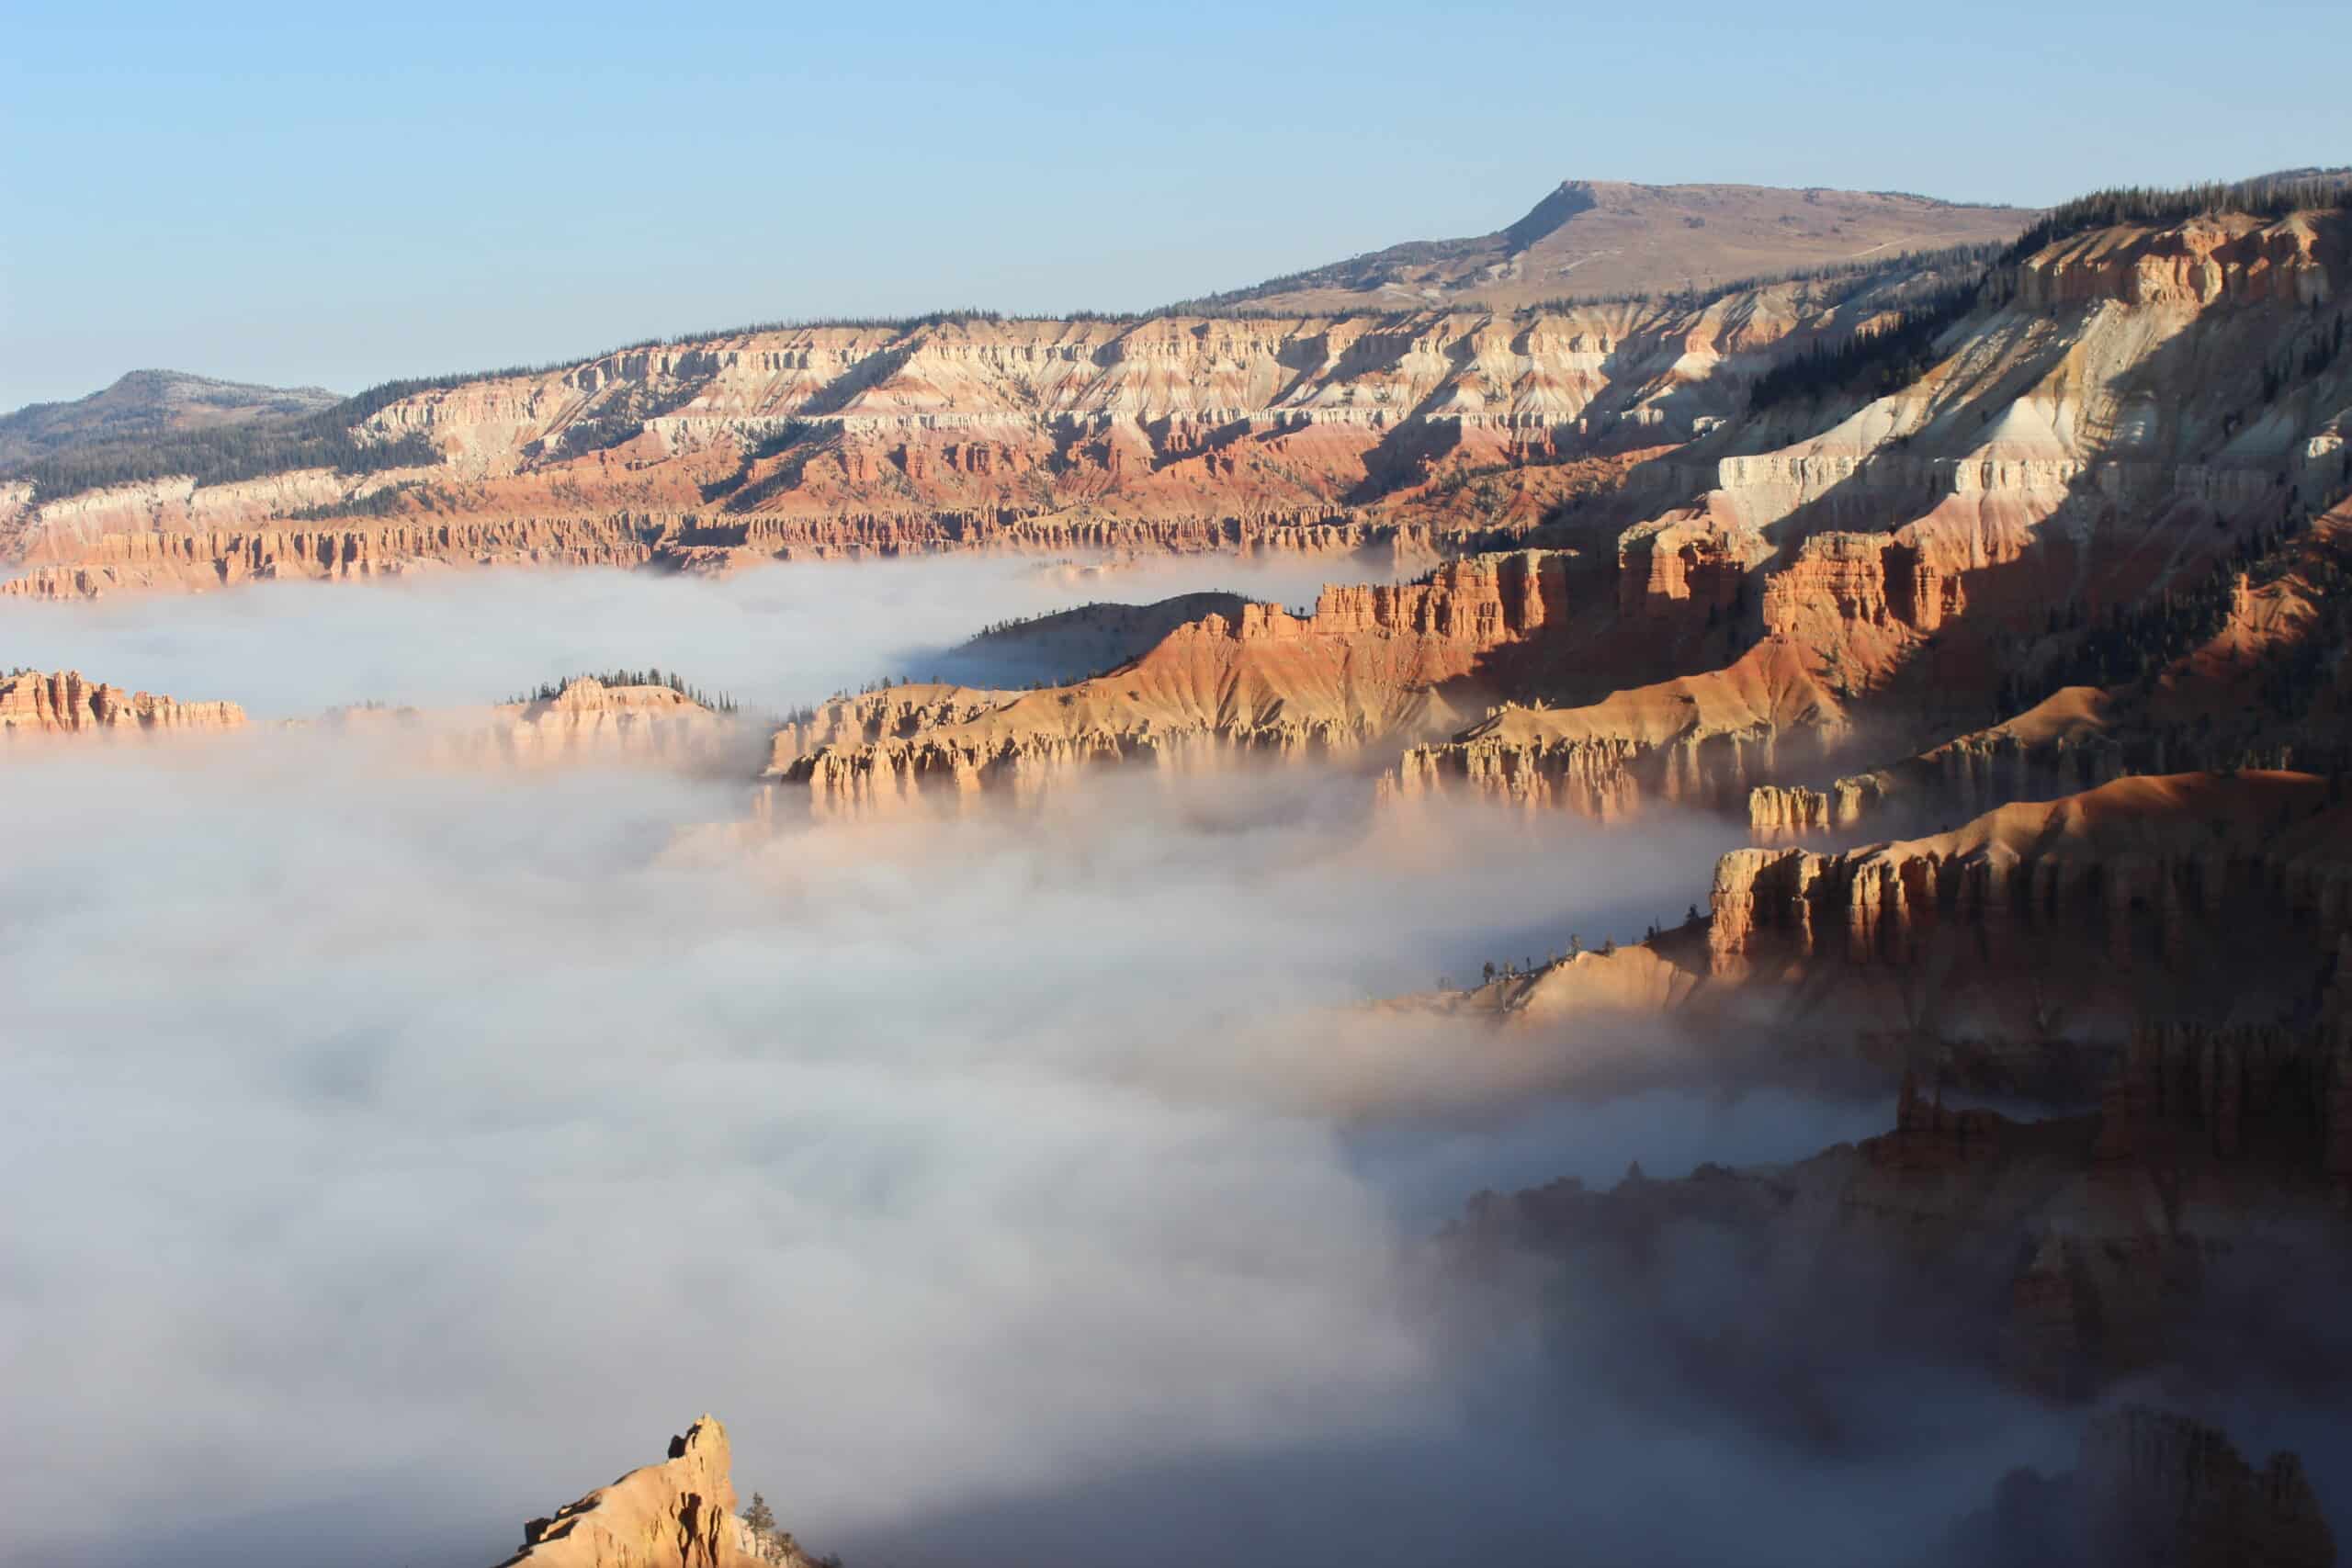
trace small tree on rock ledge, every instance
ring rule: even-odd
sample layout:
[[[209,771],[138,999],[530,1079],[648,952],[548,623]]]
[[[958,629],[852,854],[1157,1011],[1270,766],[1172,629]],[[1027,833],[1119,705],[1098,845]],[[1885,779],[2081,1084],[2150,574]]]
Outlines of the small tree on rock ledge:
[[[745,1526],[763,1546],[775,1533],[776,1527],[775,1516],[761,1494],[755,1490],[749,1504],[741,1510],[741,1517]]]

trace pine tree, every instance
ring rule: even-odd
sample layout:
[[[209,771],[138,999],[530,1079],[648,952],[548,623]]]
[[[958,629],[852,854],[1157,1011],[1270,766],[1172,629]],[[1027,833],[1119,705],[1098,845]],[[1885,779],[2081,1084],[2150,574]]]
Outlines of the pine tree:
[[[741,1516],[744,1524],[757,1540],[763,1544],[775,1534],[776,1528],[775,1516],[761,1494],[755,1490],[749,1504],[741,1509]]]

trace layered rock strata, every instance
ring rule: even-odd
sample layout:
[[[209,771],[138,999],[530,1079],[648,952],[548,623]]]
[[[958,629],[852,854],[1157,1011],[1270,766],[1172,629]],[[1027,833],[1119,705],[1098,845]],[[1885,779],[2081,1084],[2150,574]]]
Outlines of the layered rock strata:
[[[1400,803],[1443,793],[1467,792],[1532,809],[1564,809],[1611,820],[1659,805],[1719,808],[1745,796],[1757,781],[1786,769],[1815,766],[1837,750],[1847,731],[1843,708],[1794,643],[1772,638],[1725,670],[1623,691],[1588,707],[1558,709],[1510,703],[1449,740],[1409,748],[1382,784],[1383,798]]]
[[[2305,774],[2252,773],[2231,777],[2201,773],[2127,779],[2052,803],[2007,805],[1951,833],[1832,853],[1768,849],[1736,851],[1719,862],[1711,896],[1710,953],[1716,977],[1738,981],[1778,961],[1800,964],[1826,954],[1855,966],[1915,963],[1938,931],[1951,931],[1992,962],[2016,957],[2052,928],[2087,937],[2111,965],[2176,963],[2242,899],[2266,903],[2282,920],[2302,925],[2331,961],[2335,934],[2352,925],[2352,813],[2325,781]]]
[[[500,705],[485,725],[454,729],[436,739],[438,752],[448,760],[529,766],[590,761],[660,763],[669,765],[712,763],[727,760],[734,750],[734,727],[723,715],[665,685],[606,685],[589,676],[565,682],[556,696]]]
[[[760,558],[976,547],[1393,550],[1408,559],[1448,535],[1531,525],[1534,517],[1509,496],[1489,504],[1460,488],[1466,478],[1549,468],[1681,441],[1737,411],[1748,382],[1792,349],[1884,320],[1909,284],[1901,277],[1825,291],[1775,284],[1712,299],[1600,304],[1532,312],[1057,321],[948,321],[763,331],[622,352],[537,376],[490,377],[420,390],[369,415],[364,435],[426,438],[443,454],[439,465],[356,478],[314,469],[204,487],[175,478],[38,501],[17,486],[0,514],[0,545],[33,569],[6,589],[45,597],[298,575],[348,575],[414,560],[662,558],[700,569]],[[1584,471],[1537,496],[1589,489]]]
[[[1377,740],[1442,728],[1461,722],[1452,687],[1475,682],[1485,661],[1538,633],[1562,613],[1565,562],[1558,556],[1529,551],[1443,565],[1420,584],[1325,588],[1311,615],[1296,616],[1280,605],[1246,604],[1235,618],[1215,614],[1179,628],[1130,665],[1073,685],[1011,694],[920,685],[837,701],[778,734],[769,773],[785,791],[805,787],[808,809],[822,817],[887,809],[923,799],[956,803],[993,791],[1029,800],[1080,768],[1136,761],[1181,768],[1238,756],[1350,758]]]
[[[0,677],[0,737],[66,736],[214,732],[243,728],[246,717],[238,704],[221,701],[184,702],[169,696],[127,691],[105,682],[91,683],[76,671],[44,673],[28,671]]]

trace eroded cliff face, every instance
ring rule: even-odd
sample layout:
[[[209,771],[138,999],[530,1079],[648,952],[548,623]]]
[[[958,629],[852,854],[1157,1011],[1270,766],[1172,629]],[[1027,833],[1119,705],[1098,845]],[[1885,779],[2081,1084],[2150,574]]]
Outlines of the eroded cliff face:
[[[1192,768],[1248,757],[1351,758],[1377,741],[1457,726],[1463,716],[1452,689],[1476,683],[1485,660],[1536,635],[1562,613],[1565,560],[1554,554],[1530,552],[1477,558],[1436,568],[1424,583],[1325,588],[1312,615],[1301,617],[1276,604],[1246,604],[1236,617],[1212,615],[1180,627],[1132,664],[1076,684],[1016,694],[915,685],[836,701],[777,733],[769,773],[778,784],[771,807],[804,787],[808,810],[820,817],[892,809],[922,801],[967,803],[990,791],[1030,801],[1077,770],[1121,761]]]
[[[2344,734],[2348,695],[2335,653],[2352,615],[2352,502],[2316,516],[2256,563],[2263,580],[2225,565],[2208,577],[2203,609],[2173,608],[2131,637],[2162,637],[2165,618],[2194,628],[2169,657],[2152,662],[2141,677],[2106,686],[2068,686],[2001,723],[1967,733],[1869,773],[1838,778],[1826,787],[1760,787],[1749,796],[1750,826],[1765,840],[1847,831],[1871,823],[1898,830],[1970,817],[2010,801],[2053,798],[2127,775],[2211,770],[2255,763],[2340,772],[2352,758]],[[2045,638],[2061,649],[2080,631]],[[2111,645],[2126,639],[2092,629]]]
[[[730,1450],[725,1428],[707,1414],[672,1442],[666,1461],[640,1468],[526,1527],[524,1547],[499,1568],[526,1563],[535,1568],[756,1568],[781,1562],[788,1568],[811,1568],[797,1547],[775,1551],[753,1538],[736,1515],[736,1496],[730,1475]]]
[[[589,676],[568,680],[555,697],[499,705],[484,726],[455,728],[435,738],[435,755],[454,761],[530,766],[584,761],[620,761],[672,765],[715,765],[732,760],[739,750],[733,727],[725,716],[669,687],[655,685],[607,686]]]
[[[1727,577],[1756,591],[1762,630],[1793,638],[1822,659],[1824,681],[1845,696],[1909,683],[1901,701],[1983,714],[2025,645],[2044,640],[2053,605],[2093,615],[2190,588],[2250,538],[2339,501],[2352,479],[2342,432],[2352,400],[2352,357],[2341,290],[2352,248],[2352,219],[2325,212],[2265,223],[2241,217],[2071,236],[1995,278],[1934,343],[1932,363],[1896,389],[1861,400],[1833,390],[1762,409],[1660,465],[1699,492],[1688,504],[1616,537],[1623,543],[1622,604],[1668,604],[1679,578],[1707,558],[1718,562],[1706,591],[1721,615]],[[1648,538],[1702,540],[1704,553],[1652,547]],[[1769,802],[1799,823],[1822,811],[1811,804]],[[1593,544],[1572,515],[1561,525],[1571,543]],[[1604,507],[1586,525],[1623,529]]]
[[[2352,920],[2352,813],[2325,780],[2289,773],[2238,775],[2187,774],[2126,779],[2052,803],[2007,805],[1951,833],[1826,854],[1794,849],[1747,849],[1724,857],[1714,877],[1710,946],[1713,974],[1729,981],[1829,956],[1852,966],[1915,964],[1931,945],[1972,947],[1985,964],[2023,960],[2026,948],[2063,931],[2120,973],[2139,964],[2179,964],[2245,904],[2258,905],[2281,924],[2305,931],[2305,945],[2332,963],[2335,939]]]
[[[1384,798],[1397,803],[1461,790],[1532,809],[1566,809],[1606,819],[1624,818],[1657,805],[1720,809],[1781,769],[1815,767],[1834,754],[1846,735],[1844,710],[1797,644],[1771,637],[1724,670],[1621,692],[1597,705],[1567,710],[1509,704],[1453,739],[1408,749],[1382,784]]]
[[[2270,222],[2239,214],[2213,214],[2172,226],[2127,225],[2097,230],[2060,241],[2025,259],[2018,268],[2017,288],[2020,301],[2037,307],[2114,300],[2132,305],[2211,306],[2216,303],[2321,305],[2335,299],[2341,279],[2343,237],[2337,221],[2324,214],[2298,213]]]
[[[2330,781],[2299,773],[2132,777],[2052,803],[2007,805],[1951,833],[1829,853],[1771,846],[1735,850],[1719,859],[1704,914],[1607,954],[1585,953],[1469,988],[1407,997],[1385,1006],[1402,1016],[1442,1016],[1580,1041],[1638,1036],[1652,1055],[1694,1055],[1733,1071],[1772,1070],[1796,1055],[1892,1077],[1912,1067],[1971,1090],[2080,1103],[2151,1050],[2169,1054],[2154,1100],[2165,1107],[2204,1106],[2218,1153],[2245,1145],[2229,1107],[2279,1101],[2305,1108],[2315,1168],[2352,1171],[2352,809]]]
[[[1839,778],[1826,789],[1763,786],[1750,792],[1749,824],[1761,839],[1801,837],[1858,828],[1897,801],[1919,814],[1971,817],[2007,803],[2076,794],[2136,771],[2164,772],[2166,760],[2160,740],[2137,752],[2114,732],[2115,705],[2106,690],[2070,686],[2007,722],[1962,736],[1883,770]]]
[[[394,522],[313,526],[109,530],[85,537],[38,536],[28,544],[28,570],[0,583],[0,594],[40,599],[92,599],[120,592],[150,590],[200,591],[273,580],[364,580],[455,565],[638,566],[652,561],[675,525],[645,515],[620,513],[598,517],[540,517],[445,523]],[[233,511],[232,498],[220,497],[224,510]]]
[[[246,717],[238,704],[220,701],[183,702],[169,696],[127,691],[105,682],[89,682],[76,671],[46,674],[24,671],[0,679],[0,737],[27,739],[33,737],[218,732],[243,727]]]
[[[2303,1464],[2294,1453],[2273,1453],[2258,1470],[2247,1461],[2222,1430],[2174,1412],[2132,1405],[2100,1415],[2086,1425],[2075,1470],[2052,1478],[2020,1470],[2004,1478],[1993,1506],[1962,1522],[1940,1551],[1925,1561],[1940,1568],[1973,1563],[2134,1563],[2154,1568],[2331,1568],[2336,1560],[2334,1540]]]
[[[1447,474],[1539,468],[1689,437],[1697,419],[1724,416],[1783,338],[1839,332],[1883,310],[1866,299],[1811,307],[1783,285],[1726,307],[1600,306],[1555,314],[1045,322],[960,321],[758,333],[610,355],[543,375],[486,378],[417,393],[370,416],[378,435],[423,434],[444,454],[439,466],[353,479],[317,469],[208,487],[175,479],[38,502],[15,493],[0,519],[0,543],[32,568],[5,591],[50,598],[149,587],[199,588],[266,577],[363,575],[418,560],[661,561],[704,570],[756,559],[978,547],[1395,551],[1399,561],[1425,564],[1436,533],[1532,525],[1523,501],[1564,487],[1521,488],[1489,506],[1419,506],[1385,517],[1384,502],[1417,503]],[[1564,481],[1572,491],[1606,471],[1586,467]]]
[[[2312,1074],[2342,1072],[2342,1044],[2307,1041],[2276,1056],[2233,1058],[2280,1071],[2257,1075],[2263,1107],[2231,1122],[2243,1141],[2223,1152],[2214,1122],[2187,1103],[2118,1137],[2112,1113],[2024,1122],[1989,1111],[1952,1107],[1906,1076],[1890,1132],[1783,1167],[1731,1169],[1711,1165],[1680,1180],[1629,1179],[1605,1191],[1572,1181],[1475,1201],[1452,1241],[1473,1264],[1527,1252],[1568,1262],[1588,1288],[1619,1303],[1642,1334],[1690,1335],[1690,1354],[1785,1393],[1816,1377],[1855,1375],[1854,1335],[1893,1365],[1959,1367],[2061,1398],[2092,1398],[2122,1380],[2167,1365],[2210,1372],[2209,1314],[2223,1313],[2238,1334],[2286,1329],[2301,1308],[2272,1294],[2275,1315],[2245,1304],[2268,1280],[2293,1278],[2324,1293],[2348,1279],[2343,1177],[2327,1168],[2320,1109],[2303,1092]],[[1678,1320],[1671,1256],[1719,1258],[1736,1283],[1709,1274],[1710,1299],[1740,1303],[1719,1319]],[[2217,1056],[2249,1042],[2206,1038]]]
[[[409,559],[653,559],[701,570],[766,558],[969,547],[1391,551],[1417,567],[1449,538],[1523,533],[1561,502],[1622,482],[1624,459],[1656,455],[1737,413],[1751,379],[1789,353],[1885,320],[1921,281],[1905,275],[1826,288],[1778,283],[1715,297],[1511,311],[1057,322],[937,320],[901,325],[787,329],[627,351],[540,375],[485,378],[417,392],[369,416],[370,434],[427,438],[443,455],[437,466],[352,478],[317,469],[209,487],[174,479],[36,502],[17,493],[0,509],[0,545],[34,568],[6,589],[39,597],[381,570]]]

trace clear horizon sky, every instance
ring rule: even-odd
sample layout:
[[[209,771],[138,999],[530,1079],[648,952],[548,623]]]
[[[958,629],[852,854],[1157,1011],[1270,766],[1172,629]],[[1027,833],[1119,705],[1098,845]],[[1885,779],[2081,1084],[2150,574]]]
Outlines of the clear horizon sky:
[[[1144,308],[1408,240],[1492,231],[1567,177],[1894,189],[2038,207],[2107,184],[2178,184],[2352,159],[2352,7],[2335,4],[1977,6],[1611,6],[1526,4],[1114,6],[1063,5],[616,7],[67,5],[16,0],[0,75],[7,148],[0,185],[0,409],[83,395],[139,367],[349,391],[388,378],[581,356],[626,341],[766,319],[980,306],[1019,311]]]

